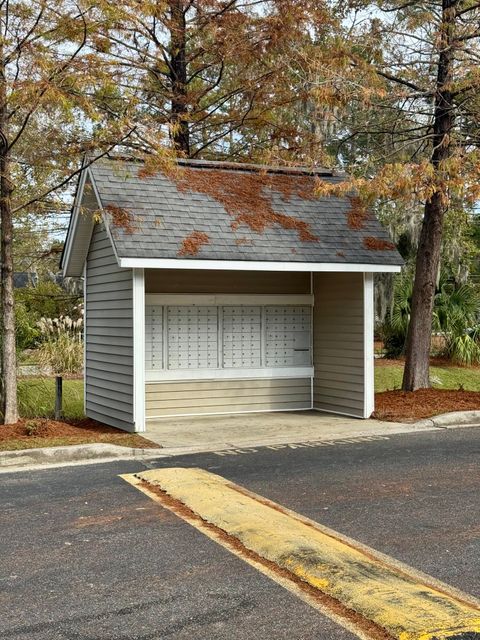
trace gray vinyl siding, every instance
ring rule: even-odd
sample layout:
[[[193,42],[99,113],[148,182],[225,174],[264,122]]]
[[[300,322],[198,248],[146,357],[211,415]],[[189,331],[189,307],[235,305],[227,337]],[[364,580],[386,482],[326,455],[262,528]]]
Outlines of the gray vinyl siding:
[[[159,418],[192,414],[237,413],[251,411],[298,410],[311,408],[311,378],[296,378],[294,379],[256,379],[183,381],[146,383],[146,410],[147,422]]]
[[[134,431],[133,392],[133,281],[131,269],[119,269],[110,241],[102,224],[97,224],[93,233],[86,264],[86,313],[85,336],[85,383],[86,415],[101,422],[130,431]]]
[[[321,273],[314,276],[314,319],[313,342],[314,379],[313,388],[313,402],[314,408],[353,416],[364,417],[365,392],[364,329],[364,298],[363,273]]]

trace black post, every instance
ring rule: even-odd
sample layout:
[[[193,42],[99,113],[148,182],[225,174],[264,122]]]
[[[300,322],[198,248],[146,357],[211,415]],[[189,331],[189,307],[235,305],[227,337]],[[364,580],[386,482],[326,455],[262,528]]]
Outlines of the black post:
[[[55,420],[60,420],[62,416],[62,376],[56,376],[56,383],[55,406]]]

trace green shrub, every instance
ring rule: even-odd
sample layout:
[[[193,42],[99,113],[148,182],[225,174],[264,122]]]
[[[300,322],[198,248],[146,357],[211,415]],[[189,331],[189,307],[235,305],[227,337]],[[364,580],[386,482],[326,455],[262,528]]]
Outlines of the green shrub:
[[[25,305],[28,312],[36,322],[42,317],[47,317],[51,318],[63,316],[76,317],[77,315],[76,311],[79,300],[77,296],[73,296],[67,293],[61,286],[54,282],[49,280],[42,280],[34,287],[27,287],[16,290],[15,295],[16,301]]]
[[[17,351],[23,351],[26,349],[30,349],[35,347],[38,337],[40,333],[39,329],[36,325],[36,320],[29,312],[26,306],[22,302],[17,302],[15,308],[16,338]]]
[[[38,435],[38,434],[41,429],[41,424],[37,421],[30,421],[25,424],[25,431],[28,436],[33,436]]]

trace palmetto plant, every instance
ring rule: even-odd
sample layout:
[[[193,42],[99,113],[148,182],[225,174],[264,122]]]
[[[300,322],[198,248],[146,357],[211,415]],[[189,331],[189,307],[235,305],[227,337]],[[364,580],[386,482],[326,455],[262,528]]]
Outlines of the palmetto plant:
[[[433,316],[433,331],[443,337],[445,346],[442,354],[457,363],[466,365],[480,363],[480,291],[473,284],[469,283],[458,285],[449,278],[446,274],[442,274],[435,294]],[[404,352],[406,337],[410,319],[411,301],[413,286],[413,280],[409,274],[404,274],[398,278],[395,287],[393,305],[391,313],[387,318],[382,328],[387,356],[397,356]]]
[[[441,280],[439,288],[436,294],[434,303],[433,324],[434,330],[438,332],[445,338],[445,355],[460,364],[474,364],[480,362],[480,293],[474,285],[468,283],[460,286],[446,280]]]
[[[396,279],[394,290],[393,302],[390,314],[388,314],[382,326],[383,339],[387,357],[396,357],[404,353],[406,338],[410,319],[411,303],[411,299],[413,288],[413,279],[408,275],[403,274]]]

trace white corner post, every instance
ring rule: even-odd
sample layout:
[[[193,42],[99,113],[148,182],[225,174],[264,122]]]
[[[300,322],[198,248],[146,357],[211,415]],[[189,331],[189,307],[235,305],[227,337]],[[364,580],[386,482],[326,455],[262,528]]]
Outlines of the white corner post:
[[[363,273],[364,305],[364,414],[363,418],[369,418],[373,412],[375,407],[374,384],[374,322],[375,316],[374,293],[374,273]]]
[[[134,409],[133,414],[135,429],[136,432],[143,432],[146,430],[145,417],[145,314],[145,293],[144,272],[144,268],[133,268],[133,275],[133,382],[134,386],[133,393]]]
[[[83,382],[83,407],[84,413],[86,416],[87,408],[87,261],[86,259],[83,268],[83,361],[84,365]]]

